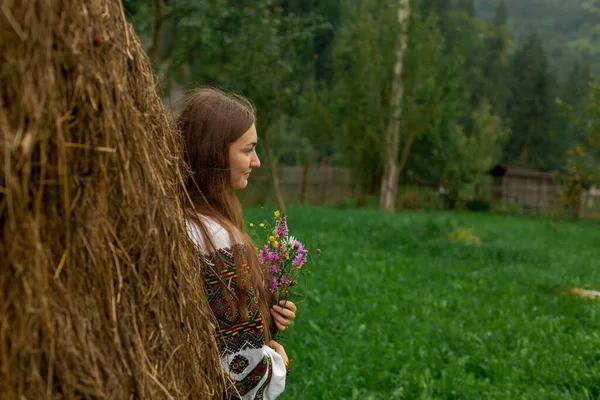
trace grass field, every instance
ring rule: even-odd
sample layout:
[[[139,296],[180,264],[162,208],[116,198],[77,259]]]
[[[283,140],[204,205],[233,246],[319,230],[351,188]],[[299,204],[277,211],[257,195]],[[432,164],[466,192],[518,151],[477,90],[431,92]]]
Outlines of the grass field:
[[[600,224],[490,215],[416,212],[390,214],[371,209],[333,209],[296,207],[288,210],[289,231],[312,249],[320,248],[322,253],[310,267],[313,271],[302,284],[307,298],[298,302],[297,320],[281,340],[294,362],[284,399],[600,399],[600,302],[568,295],[568,287],[600,288]],[[246,219],[258,221],[272,210],[248,209]]]

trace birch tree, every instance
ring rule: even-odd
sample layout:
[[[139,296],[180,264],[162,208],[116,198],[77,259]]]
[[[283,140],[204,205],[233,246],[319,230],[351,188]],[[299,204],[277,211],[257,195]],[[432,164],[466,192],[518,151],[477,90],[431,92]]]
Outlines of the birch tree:
[[[400,141],[400,122],[402,115],[402,100],[404,88],[402,80],[403,60],[406,51],[408,39],[408,34],[407,25],[410,12],[410,7],[409,0],[399,0],[398,13],[398,22],[401,28],[399,32],[396,47],[396,60],[392,85],[392,90],[390,98],[391,112],[391,117],[387,127],[385,138],[386,148],[386,159],[384,173],[382,180],[381,189],[380,207],[385,210],[394,211],[395,207],[399,175],[406,161],[414,136],[408,138],[404,144],[401,163],[398,163],[398,156]]]

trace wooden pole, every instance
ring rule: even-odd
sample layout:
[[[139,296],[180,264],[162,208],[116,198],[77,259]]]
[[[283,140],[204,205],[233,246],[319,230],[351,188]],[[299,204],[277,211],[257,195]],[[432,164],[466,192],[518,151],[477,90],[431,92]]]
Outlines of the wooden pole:
[[[285,211],[285,204],[281,192],[280,187],[279,180],[272,150],[270,145],[268,133],[269,132],[265,131],[263,138],[264,145],[267,152],[267,161],[269,165],[272,177],[273,188],[278,208],[282,211]]]
[[[309,159],[310,158],[306,157],[304,163],[303,177],[302,182],[301,197],[300,201],[302,205],[306,203],[307,191],[308,179],[309,163]]]

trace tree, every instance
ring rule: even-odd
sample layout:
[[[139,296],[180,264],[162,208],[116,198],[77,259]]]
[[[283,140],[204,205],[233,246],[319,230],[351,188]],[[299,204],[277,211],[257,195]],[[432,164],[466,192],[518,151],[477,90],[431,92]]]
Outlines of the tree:
[[[588,94],[589,90],[589,85],[592,78],[591,72],[588,63],[582,63],[576,60],[571,70],[567,76],[562,88],[560,98],[558,101],[564,112],[560,114],[560,123],[559,128],[565,137],[565,139],[568,143],[566,147],[572,149],[578,144],[585,140],[584,133],[578,124],[572,122],[585,117],[587,109],[589,98]]]
[[[161,36],[162,26],[165,20],[164,13],[164,0],[155,0],[155,10],[154,17],[153,30],[152,43],[149,52],[149,57],[152,62],[156,65],[158,61],[161,40]]]
[[[508,14],[507,12],[505,0],[500,0],[496,6],[492,20],[493,25],[500,27],[506,26],[508,22]]]
[[[298,72],[297,53],[312,42],[315,32],[323,26],[313,15],[301,15],[284,12],[285,1],[269,0],[239,0],[234,8],[227,0],[217,0],[209,2],[198,2],[186,0],[174,0],[167,2],[156,0],[155,10],[142,3],[136,5],[134,18],[140,30],[157,33],[162,23],[164,30],[164,49],[155,57],[157,69],[163,70],[167,84],[174,82],[185,84],[191,81],[219,86],[224,89],[240,92],[251,99],[257,107],[257,129],[266,151],[267,163],[272,173],[274,189],[278,205],[281,209],[285,209],[278,182],[274,153],[270,145],[269,130],[288,110],[293,110],[302,79]],[[153,40],[152,54],[159,53],[159,40]]]
[[[462,1],[457,8],[444,16],[445,26],[444,34],[445,42],[445,52],[447,57],[456,57],[461,60],[461,68],[454,70],[461,81],[462,90],[468,100],[468,106],[469,110],[465,109],[461,117],[461,124],[468,135],[472,128],[471,110],[476,109],[486,96],[488,83],[484,75],[485,53],[485,35],[486,27],[482,20],[475,17],[469,1]]]
[[[385,210],[394,211],[395,207],[399,175],[406,162],[414,136],[409,136],[409,140],[405,142],[401,157],[400,164],[398,164],[398,155],[400,140],[399,135],[400,125],[400,121],[402,114],[402,99],[404,87],[402,80],[402,71],[404,55],[407,47],[408,36],[407,31],[407,25],[410,14],[410,4],[409,0],[399,0],[398,11],[398,22],[400,29],[397,40],[396,57],[396,61],[392,83],[392,90],[390,98],[391,118],[388,124],[387,131],[385,136],[386,150],[386,162],[381,187],[381,194],[380,207]]]
[[[455,208],[465,187],[471,186],[472,191],[467,197],[477,197],[477,185],[483,182],[487,176],[486,172],[501,158],[501,145],[506,135],[500,117],[494,114],[487,100],[483,100],[479,106],[473,110],[470,116],[471,120],[471,130],[468,134],[460,124],[456,126],[454,134],[446,140],[443,155],[447,160],[444,164],[444,168],[442,172],[441,181],[447,192],[447,208]]]
[[[377,190],[380,183],[384,146],[381,139],[389,109],[390,81],[393,72],[395,39],[399,29],[394,7],[381,0],[366,0],[357,4],[353,1],[345,1],[341,3],[340,25],[335,28],[336,36],[332,47],[333,75],[331,87],[323,86],[313,94],[309,109],[305,112],[310,116],[305,123],[306,130],[317,133],[318,137],[328,139],[326,143],[318,145],[322,148],[328,147],[331,155],[336,157],[345,164],[355,166],[358,172],[376,184],[371,189]]]
[[[435,13],[439,16],[441,16],[450,10],[452,5],[452,0],[423,0],[419,2],[421,11],[422,10],[425,16],[431,13]]]
[[[560,198],[565,206],[571,208],[574,217],[579,217],[581,196],[583,190],[589,190],[593,185],[600,186],[600,86],[593,81],[589,87],[586,107],[581,116],[572,115],[572,107],[567,107],[570,125],[576,126],[581,135],[580,142],[565,153],[565,161],[561,170],[561,177],[563,184],[563,191]]]
[[[511,66],[513,79],[511,87],[511,95],[507,112],[511,122],[511,133],[505,148],[505,161],[542,168],[551,168],[559,165],[561,156],[565,149],[553,131],[552,118],[556,115],[554,106],[553,95],[554,81],[549,69],[549,65],[540,38],[536,35],[532,35],[524,46],[516,53]]]
[[[501,0],[498,4],[492,19],[492,23],[488,24],[485,36],[483,51],[484,56],[482,69],[485,82],[484,96],[490,101],[493,112],[503,118],[506,118],[506,108],[508,100],[510,96],[510,89],[507,84],[509,81],[510,73],[509,69],[512,50],[512,43],[507,25],[508,17],[504,0]]]
[[[458,3],[457,8],[462,11],[466,13],[469,17],[473,17],[472,18],[477,16],[474,0],[459,0]]]

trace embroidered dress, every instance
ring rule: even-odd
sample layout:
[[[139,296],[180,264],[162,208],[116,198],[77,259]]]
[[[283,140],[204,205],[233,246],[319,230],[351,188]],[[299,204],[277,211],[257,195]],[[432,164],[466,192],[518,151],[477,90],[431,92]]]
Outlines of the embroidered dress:
[[[217,321],[216,335],[220,354],[222,369],[235,384],[235,390],[230,388],[231,394],[245,400],[254,399],[274,399],[283,392],[285,386],[286,370],[282,357],[271,348],[265,345],[264,326],[256,294],[248,280],[239,276],[238,270],[248,267],[244,264],[236,266],[234,254],[243,254],[243,246],[239,244],[232,244],[226,230],[212,219],[202,217],[218,253],[208,254],[199,228],[191,221],[186,221],[188,233],[190,237],[212,265],[205,265],[202,274],[209,302]],[[241,315],[237,300],[243,297],[247,300],[246,316]]]

